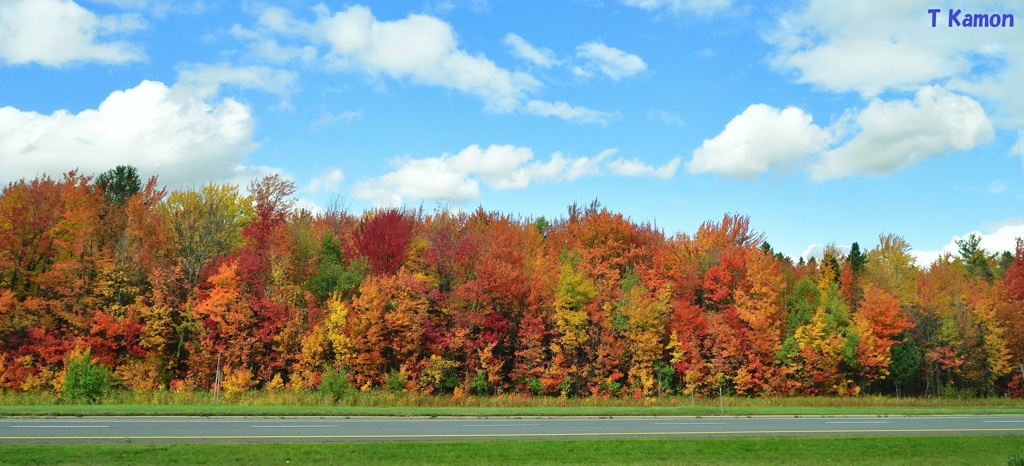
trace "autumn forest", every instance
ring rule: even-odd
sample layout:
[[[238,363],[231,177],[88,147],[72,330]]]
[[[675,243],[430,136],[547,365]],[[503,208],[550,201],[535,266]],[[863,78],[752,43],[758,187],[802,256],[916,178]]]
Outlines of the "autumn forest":
[[[703,223],[697,231],[667,236],[653,224],[637,223],[596,203],[569,206],[562,219],[529,218],[513,213],[444,209],[375,209],[357,215],[341,202],[315,213],[295,208],[295,184],[276,175],[254,181],[244,190],[224,183],[171,192],[123,165],[93,178],[72,172],[57,178],[43,176],[8,184],[0,195],[0,389],[45,392],[59,388],[70,359],[87,351],[93,361],[110,369],[119,387],[137,391],[211,389],[219,356],[226,384],[252,389],[315,390],[327,372],[343,370],[354,387],[365,390],[392,388],[423,394],[509,394],[580,397],[639,397],[728,393],[743,396],[896,394],[917,395],[1024,396],[1024,244],[1018,239],[1016,249],[995,255],[980,248],[975,236],[959,241],[960,251],[919,269],[906,241],[894,233],[866,239],[869,243],[828,247],[820,260],[797,261],[776,252],[744,215],[732,214]]]

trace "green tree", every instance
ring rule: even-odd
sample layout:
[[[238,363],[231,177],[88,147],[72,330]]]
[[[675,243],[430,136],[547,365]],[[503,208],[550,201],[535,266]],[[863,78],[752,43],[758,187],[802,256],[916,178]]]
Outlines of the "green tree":
[[[105,200],[109,204],[124,205],[130,198],[142,191],[142,185],[136,168],[132,166],[119,165],[115,168],[107,171],[99,175],[96,179],[95,184],[100,190]]]
[[[858,276],[864,268],[867,261],[867,256],[862,253],[858,242],[853,242],[847,257],[847,259],[851,264],[854,276]]]
[[[898,395],[905,391],[903,387],[914,380],[921,365],[921,353],[915,342],[907,332],[902,335],[902,342],[892,347],[891,363],[889,368],[891,381],[895,384]]]
[[[968,272],[971,276],[981,278],[991,283],[994,277],[993,271],[989,264],[989,260],[984,250],[980,248],[981,239],[976,233],[972,233],[965,238],[955,240],[958,250],[960,256],[967,268]]]
[[[60,391],[61,398],[71,403],[95,403],[104,395],[110,391],[112,384],[112,377],[110,372],[106,367],[90,362],[91,351],[87,350],[83,353],[72,358],[67,365],[65,378]]]

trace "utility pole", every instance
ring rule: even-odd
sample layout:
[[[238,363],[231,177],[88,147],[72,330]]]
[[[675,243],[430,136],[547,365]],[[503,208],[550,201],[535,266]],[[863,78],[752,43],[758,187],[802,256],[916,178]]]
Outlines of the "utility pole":
[[[221,381],[221,352],[218,353],[216,371],[214,386],[213,400],[212,404],[215,405],[217,404],[219,396],[219,388]]]

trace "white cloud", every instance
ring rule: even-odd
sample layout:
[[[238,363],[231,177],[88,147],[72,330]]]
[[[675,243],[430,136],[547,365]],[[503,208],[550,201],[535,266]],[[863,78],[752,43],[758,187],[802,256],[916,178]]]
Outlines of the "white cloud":
[[[605,150],[593,157],[566,158],[556,151],[547,162],[534,162],[532,149],[507,145],[491,145],[485,149],[473,144],[457,154],[444,154],[439,157],[416,159],[404,156],[391,162],[395,170],[380,177],[359,181],[351,191],[354,197],[371,201],[376,205],[400,205],[405,199],[447,200],[460,203],[481,196],[481,182],[494,189],[521,189],[527,187],[531,182],[575,180],[581,177],[599,173],[601,163],[615,153],[614,149]]]
[[[118,64],[145,59],[141,48],[131,43],[116,40],[104,41],[106,37],[143,29],[144,23],[138,15],[130,14],[98,16],[71,0],[4,0],[0,5],[0,60],[10,64],[36,63],[52,67],[81,62],[94,62]]]
[[[679,14],[685,11],[693,12],[699,15],[708,16],[728,9],[732,7],[732,0],[620,0],[623,4],[648,10],[652,10],[664,9],[674,14]]]
[[[552,50],[545,48],[537,48],[528,43],[525,39],[520,36],[513,33],[507,33],[504,39],[505,44],[510,47],[511,53],[516,57],[530,62],[543,68],[549,68],[560,63]]]
[[[693,159],[685,164],[690,173],[712,173],[746,179],[751,179],[775,167],[784,168],[813,154],[819,153],[827,147],[832,137],[829,131],[812,123],[812,116],[798,108],[790,107],[781,111],[768,105],[756,104],[750,106],[742,113],[732,119],[721,133],[712,139],[704,141],[702,147],[694,151]]]
[[[549,102],[536,100],[532,100],[523,105],[523,111],[530,114],[547,117],[554,116],[573,123],[592,123],[604,126],[611,122],[618,120],[621,116],[616,113],[605,112],[591,109],[579,106],[574,106],[562,101],[554,102]]]
[[[254,89],[285,96],[289,94],[298,78],[296,72],[275,69],[262,66],[246,66],[238,67],[222,63],[220,64],[191,64],[179,66],[178,85],[194,86],[203,95],[215,95],[221,85],[233,85],[245,89]]]
[[[914,250],[910,253],[915,256],[918,267],[927,268],[942,255],[947,253],[954,257],[959,257],[959,249],[955,241],[966,239],[973,233],[982,239],[978,246],[990,254],[1000,254],[1006,251],[1013,253],[1016,248],[1016,238],[1024,238],[1024,219],[1013,219],[1016,221],[1000,226],[989,234],[985,234],[979,231],[975,231],[959,236],[954,236],[947,245],[938,250]]]
[[[314,62],[318,56],[316,48],[312,45],[282,45],[275,39],[262,32],[251,30],[236,24],[230,29],[230,34],[237,39],[251,43],[251,49],[249,56],[257,59],[264,60],[274,63],[281,64],[296,60],[306,63]]]
[[[927,86],[919,90],[913,102],[907,100],[885,101],[875,99],[868,107],[852,118],[861,132],[846,144],[827,153],[811,167],[811,178],[819,181],[859,174],[878,175],[891,173],[931,156],[943,156],[954,150],[966,150],[991,141],[994,136],[993,127],[980,104],[971,98],[954,94],[940,87]]]
[[[952,90],[973,95],[991,103],[1010,127],[1024,125],[1024,95],[1020,91],[1020,76],[1024,75],[1024,35],[1012,33],[1009,28],[980,28],[968,30],[947,27],[948,8],[943,8],[937,19],[937,27],[932,27],[928,9],[942,6],[928,0],[835,2],[830,0],[811,0],[798,10],[780,17],[776,28],[764,37],[776,47],[771,63],[781,71],[793,73],[798,81],[836,92],[857,92],[866,97],[872,97],[889,90],[913,91],[925,85],[938,83]],[[1021,3],[992,0],[976,0],[967,5],[948,5],[962,8],[966,12],[989,12],[1012,13],[1019,19],[1024,16],[1024,7]]]
[[[573,181],[584,176],[596,175],[600,172],[599,166],[603,161],[616,153],[618,149],[607,149],[592,157],[578,157],[567,161],[557,152],[552,155],[552,163],[557,161],[560,165],[564,162],[568,162],[563,174],[556,174],[552,177],[550,172],[545,172],[544,179],[556,180],[563,178],[569,181]]]
[[[98,3],[112,5],[120,8],[127,9],[140,9],[146,7],[150,0],[92,0],[93,2]]]
[[[408,79],[416,83],[454,89],[480,98],[488,111],[505,112],[514,110],[529,93],[541,87],[540,83],[530,75],[501,68],[482,55],[472,55],[458,48],[456,36],[449,24],[435,17],[413,14],[404,19],[393,21],[378,21],[367,7],[356,6],[331,14],[325,7],[317,8],[318,18],[313,24],[299,23],[277,10],[260,18],[271,29],[286,31],[304,31],[315,43],[328,45],[331,51],[323,58],[338,69],[357,70],[372,76],[386,75],[395,79]]]
[[[338,122],[342,124],[348,124],[363,117],[363,110],[347,110],[338,114],[334,114],[327,112],[323,112],[320,117],[314,125],[314,126],[322,128],[334,123]]]
[[[1008,184],[1002,181],[993,181],[988,185],[987,189],[989,193],[996,194],[1001,194],[1007,192],[1010,188]]]
[[[608,164],[608,168],[612,173],[624,176],[648,176],[655,177],[667,180],[672,178],[682,162],[680,157],[675,157],[665,164],[657,168],[647,164],[637,159],[627,160],[620,158]]]
[[[310,183],[305,188],[306,191],[313,193],[321,191],[336,191],[344,179],[344,174],[342,170],[338,168],[334,168],[312,179]]]
[[[207,9],[207,4],[208,0],[89,0],[93,3],[105,4],[124,9],[142,10],[144,9],[149,11],[156,17],[163,18],[169,13],[199,14],[204,13]]]
[[[49,115],[7,107],[0,108],[0,167],[0,184],[44,174],[55,176],[78,167],[83,174],[97,174],[119,165],[134,165],[144,174],[159,174],[161,182],[173,188],[200,181],[244,181],[251,177],[276,172],[274,168],[242,166],[244,159],[256,146],[251,140],[254,123],[249,107],[231,99],[216,101],[190,87],[168,87],[161,82],[144,81],[136,87],[111,93],[98,107],[73,114],[62,109]]]
[[[879,1],[845,3],[840,5],[830,2],[811,0],[804,9],[781,17],[778,28],[766,37],[778,48],[772,63],[780,70],[797,72],[799,82],[808,83],[833,91],[842,92],[855,91],[867,96],[874,96],[888,89],[911,90],[936,78],[947,77],[969,65],[958,55],[936,50],[942,35],[959,35],[947,30],[932,30],[926,22],[928,6],[917,0],[883,4]]]
[[[685,126],[685,121],[682,117],[664,110],[658,109],[650,109],[647,113],[648,120],[681,127]]]
[[[646,70],[646,64],[640,57],[606,45],[599,41],[585,43],[577,47],[577,57],[585,60],[585,65],[575,67],[573,71],[578,76],[590,76],[594,70],[599,71],[614,80],[619,80],[625,77],[631,76]]]
[[[763,104],[752,105],[730,121],[719,135],[704,142],[686,165],[690,173],[712,173],[746,179],[751,179],[774,168],[787,168],[798,163],[802,167],[807,164],[811,180],[821,181],[859,175],[883,175],[892,173],[917,163],[928,157],[942,157],[954,151],[969,150],[994,139],[993,126],[981,105],[972,98],[955,94],[939,86],[925,86],[919,90],[914,100],[884,101],[876,98],[862,111],[849,111],[830,127],[822,128],[812,123],[812,116],[798,108],[790,107],[782,111]]]

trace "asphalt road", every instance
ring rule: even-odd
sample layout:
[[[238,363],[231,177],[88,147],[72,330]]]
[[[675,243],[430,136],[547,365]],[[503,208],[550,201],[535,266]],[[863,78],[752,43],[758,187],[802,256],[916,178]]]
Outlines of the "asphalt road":
[[[644,417],[596,418],[350,418],[328,417],[118,417],[0,418],[0,443],[79,442],[120,442],[129,441],[162,442],[232,442],[393,441],[516,439],[574,438],[661,438],[884,435],[947,435],[1024,434],[1024,416],[918,416],[848,417]]]

